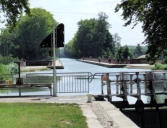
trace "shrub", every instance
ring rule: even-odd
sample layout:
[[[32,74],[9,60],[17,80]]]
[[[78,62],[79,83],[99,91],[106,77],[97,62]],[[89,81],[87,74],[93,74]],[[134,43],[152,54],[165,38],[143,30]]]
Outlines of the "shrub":
[[[167,70],[167,64],[165,64],[155,63],[154,67],[151,69],[156,70]]]
[[[6,73],[7,75],[8,73],[7,66],[2,64],[0,64],[0,82],[2,82],[8,78],[4,77]]]
[[[8,74],[7,66],[3,64],[0,64],[0,74]]]
[[[6,57],[0,56],[0,63],[3,64],[9,64],[13,62],[14,64],[15,61],[19,61],[19,59],[18,58],[14,58],[11,56],[4,56]]]
[[[15,63],[9,63],[11,64],[7,65],[8,72],[11,74],[16,74],[18,71],[18,65]]]

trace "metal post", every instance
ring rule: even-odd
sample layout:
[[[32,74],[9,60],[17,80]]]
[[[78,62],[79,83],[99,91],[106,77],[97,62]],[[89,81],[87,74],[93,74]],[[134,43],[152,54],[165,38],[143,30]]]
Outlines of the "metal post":
[[[136,72],[136,77],[137,89],[138,100],[141,100],[141,91],[139,78],[139,72]]]
[[[55,97],[57,96],[57,90],[56,89],[57,87],[56,87],[57,85],[56,85],[56,62],[55,61],[56,61],[56,52],[55,52],[55,47],[56,47],[57,41],[56,41],[57,40],[57,37],[56,40],[55,40],[55,24],[53,19],[53,95]],[[57,32],[56,32],[56,36],[57,36]],[[56,41],[56,42],[55,41]]]
[[[106,73],[107,81],[107,90],[108,100],[111,101],[112,101],[111,90],[110,81],[109,77],[109,73]]]
[[[166,83],[166,73],[163,73],[163,82],[164,80],[163,85],[164,91],[166,91],[167,90]]]
[[[118,96],[119,92],[119,75],[116,75],[116,93]]]
[[[130,74],[130,94],[134,93],[133,92],[133,83],[132,78],[133,80],[133,74]]]
[[[145,94],[147,93],[147,79],[146,74],[143,74],[144,78],[144,82]]]
[[[101,77],[101,94],[103,95],[104,94],[103,87],[104,86],[103,79],[103,74]]]

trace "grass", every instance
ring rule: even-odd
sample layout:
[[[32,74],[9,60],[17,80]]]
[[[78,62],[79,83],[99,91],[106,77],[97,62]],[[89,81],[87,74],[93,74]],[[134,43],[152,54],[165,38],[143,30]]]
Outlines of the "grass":
[[[152,70],[167,70],[167,64],[165,64],[155,63],[154,68],[153,66]]]
[[[21,72],[30,72],[41,71],[45,71],[50,69],[46,67],[42,67],[44,68],[32,68],[28,69],[24,68],[26,69],[22,68],[21,67]]]
[[[86,118],[82,116],[82,113],[78,105],[72,104],[57,104],[37,103],[0,103],[0,127],[3,128],[88,128],[85,119]]]

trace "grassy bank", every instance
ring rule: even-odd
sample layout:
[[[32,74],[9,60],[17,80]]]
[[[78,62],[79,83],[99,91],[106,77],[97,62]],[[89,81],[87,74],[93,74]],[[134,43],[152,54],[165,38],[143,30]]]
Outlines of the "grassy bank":
[[[6,65],[2,64],[0,64],[0,74],[8,74],[9,73]]]
[[[72,104],[55,104],[37,103],[0,103],[0,120],[1,128],[87,128],[87,123],[86,125],[85,117],[82,116],[82,113],[78,105]]]
[[[50,69],[46,67],[48,66],[27,66],[25,67],[21,67],[21,72],[29,72],[42,71],[48,70]]]
[[[155,63],[154,68],[153,66],[152,70],[167,70],[167,64],[165,64]]]

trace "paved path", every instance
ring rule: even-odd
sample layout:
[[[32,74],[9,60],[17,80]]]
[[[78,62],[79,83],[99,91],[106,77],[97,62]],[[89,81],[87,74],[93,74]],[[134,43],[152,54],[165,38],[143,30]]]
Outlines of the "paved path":
[[[114,64],[110,63],[100,62],[88,60],[84,60],[80,59],[81,62],[84,62],[93,64],[102,66],[106,67],[115,68],[124,68],[122,67],[129,68],[139,68],[150,69],[154,66],[153,65],[145,64]]]
[[[65,96],[53,97],[49,96],[47,97],[27,97],[19,98],[0,98],[0,102],[8,102],[12,103],[17,102],[39,103],[75,103],[79,105],[83,113],[87,120],[88,128],[137,128],[137,126],[128,118],[124,115],[114,106],[108,102],[106,101],[94,101],[91,103],[87,103],[87,96]]]

